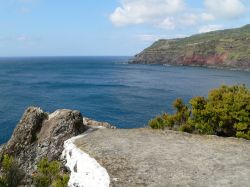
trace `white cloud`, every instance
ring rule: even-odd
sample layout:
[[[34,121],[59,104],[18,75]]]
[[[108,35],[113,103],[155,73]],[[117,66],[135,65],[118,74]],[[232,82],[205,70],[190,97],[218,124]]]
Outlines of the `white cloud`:
[[[183,25],[188,26],[196,25],[198,21],[198,15],[194,14],[186,14],[182,17],[181,17],[179,22]]]
[[[223,29],[223,25],[205,25],[207,26],[203,26],[199,29],[199,33],[204,33],[218,30]]]
[[[160,27],[167,30],[171,30],[175,29],[176,25],[175,26],[174,19],[172,18],[166,18],[159,24],[159,28]]]
[[[139,40],[146,42],[151,42],[149,43],[154,42],[160,39],[167,38],[168,38],[168,37],[164,35],[159,35],[147,34],[144,34],[136,36],[140,39]]]
[[[22,42],[29,41],[30,39],[30,38],[24,35],[21,35],[17,37],[16,40]]]
[[[29,44],[35,41],[41,40],[40,39],[39,37],[35,38],[32,38],[26,35],[17,35],[15,36],[0,36],[0,40],[1,42],[14,43],[20,43],[25,44],[23,43],[28,44],[29,42]]]
[[[160,35],[154,34],[138,34],[140,35],[136,35],[136,38],[140,40],[140,41],[147,42],[151,43],[157,41],[161,39],[177,38],[184,38],[189,36],[187,35],[178,34],[176,35],[162,35],[158,34]]]
[[[114,25],[119,26],[123,26],[131,24],[135,24],[148,23],[148,22],[157,24],[159,22],[163,24],[169,16],[175,15],[175,14],[180,12],[184,7],[184,0],[123,0],[121,6],[115,9],[115,11],[110,15],[110,19]]]
[[[244,4],[241,0],[204,0],[204,4],[208,12],[218,18],[222,18],[227,19],[237,18],[244,14],[246,10],[246,6]]]
[[[211,21],[215,20],[215,19],[214,15],[207,13],[202,13],[201,16],[202,20],[207,21]]]
[[[179,29],[183,31],[185,29],[195,29],[200,28],[198,32],[207,32],[222,29],[225,24],[233,19],[238,18],[243,18],[250,7],[250,0],[203,0],[203,7],[193,8],[191,1],[189,4],[187,0],[121,0],[119,5],[113,12],[110,16],[110,19],[113,24],[120,27],[122,26],[133,25],[146,24],[152,26],[156,28],[160,28],[168,31],[171,30],[175,30]]]

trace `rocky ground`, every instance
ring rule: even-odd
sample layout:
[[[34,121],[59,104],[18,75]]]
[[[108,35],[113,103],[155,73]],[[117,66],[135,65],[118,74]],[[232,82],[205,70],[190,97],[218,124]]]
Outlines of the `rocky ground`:
[[[224,138],[213,136],[206,136],[192,135],[178,132],[144,129],[133,129],[129,130],[113,129],[100,129],[80,138],[75,141],[76,146],[97,160],[108,171],[111,181],[111,186],[137,187],[138,186],[172,187],[191,186],[203,187],[208,186],[215,187],[220,186],[226,186],[245,187],[250,186],[250,141],[232,138]]]

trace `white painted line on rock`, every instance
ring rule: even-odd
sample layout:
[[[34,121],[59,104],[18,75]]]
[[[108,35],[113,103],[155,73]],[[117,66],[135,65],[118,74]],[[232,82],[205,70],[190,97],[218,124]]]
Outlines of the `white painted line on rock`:
[[[67,162],[65,166],[71,171],[70,178],[68,185],[70,187],[109,187],[110,183],[110,178],[105,168],[104,168],[93,158],[92,158],[87,154],[75,146],[74,142],[76,139],[84,137],[87,133],[83,134],[85,135],[79,135],[81,136],[74,137],[64,142],[64,150],[62,156]]]

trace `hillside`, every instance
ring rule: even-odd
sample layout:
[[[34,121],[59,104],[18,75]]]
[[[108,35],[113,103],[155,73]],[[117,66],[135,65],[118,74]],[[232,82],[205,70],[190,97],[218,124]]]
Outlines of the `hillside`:
[[[240,28],[224,30],[194,35],[189,37],[185,38],[178,39],[160,40],[151,45],[151,46],[135,56],[129,63],[142,64],[160,64],[181,65],[204,66],[220,67],[224,67],[246,69],[250,69],[250,24]]]

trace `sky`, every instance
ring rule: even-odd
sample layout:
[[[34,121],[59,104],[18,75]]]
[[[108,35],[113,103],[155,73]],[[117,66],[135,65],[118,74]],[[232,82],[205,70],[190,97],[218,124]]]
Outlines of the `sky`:
[[[239,27],[250,23],[250,0],[106,0],[76,0],[72,1],[66,0],[0,0],[0,56],[4,57],[9,56],[130,56],[134,55],[150,45],[155,41],[161,38],[165,39],[185,37],[194,34],[208,32],[214,30]]]

